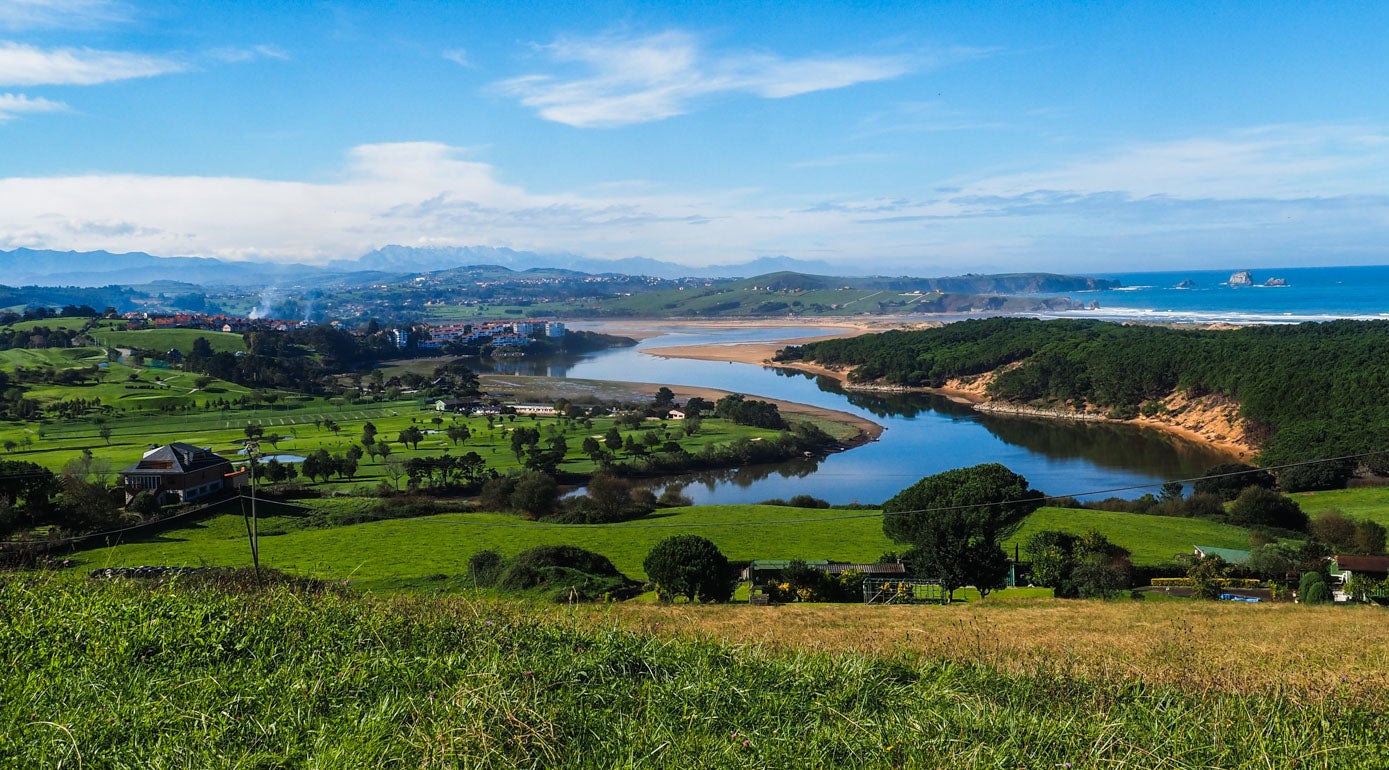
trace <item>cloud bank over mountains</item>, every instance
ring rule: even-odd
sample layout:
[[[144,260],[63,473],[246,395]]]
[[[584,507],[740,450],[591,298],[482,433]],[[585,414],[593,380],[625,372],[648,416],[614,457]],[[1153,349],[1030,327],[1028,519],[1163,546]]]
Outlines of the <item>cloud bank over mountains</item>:
[[[717,191],[701,195],[662,193],[535,193],[501,180],[499,170],[464,149],[428,142],[363,145],[351,149],[339,179],[301,182],[247,178],[119,174],[0,179],[0,248],[102,249],[320,263],[359,255],[389,243],[416,246],[491,246],[605,258],[648,257],[694,265],[740,262],[770,253],[842,263],[874,257],[885,271],[1005,263],[1056,269],[1092,268],[1136,248],[1258,249],[1287,254],[1331,242],[1346,256],[1378,254],[1389,219],[1389,197],[1379,188],[1389,173],[1389,133],[1358,127],[1269,127],[1221,136],[1132,146],[1044,169],[964,180],[932,197],[813,200],[746,190]],[[0,99],[0,115],[16,103]]]

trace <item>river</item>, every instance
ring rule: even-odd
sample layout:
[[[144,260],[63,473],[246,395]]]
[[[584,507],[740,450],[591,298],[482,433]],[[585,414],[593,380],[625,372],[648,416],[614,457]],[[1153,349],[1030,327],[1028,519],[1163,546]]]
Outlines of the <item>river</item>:
[[[814,405],[865,416],[886,428],[878,441],[827,457],[683,476],[684,492],[698,504],[748,503],[807,494],[836,503],[880,503],[925,475],[986,462],[998,462],[1025,476],[1034,487],[1052,495],[1136,497],[1168,480],[1198,476],[1211,465],[1232,461],[1227,454],[1161,432],[1127,425],[991,415],[931,394],[880,394],[846,393],[831,379],[772,368],[735,363],[660,358],[641,352],[647,348],[785,340],[831,334],[841,330],[814,326],[767,328],[694,329],[655,324],[642,327],[661,332],[637,345],[561,360],[518,360],[495,363],[492,371],[499,373],[700,386]],[[611,326],[570,324],[575,327],[612,332]]]

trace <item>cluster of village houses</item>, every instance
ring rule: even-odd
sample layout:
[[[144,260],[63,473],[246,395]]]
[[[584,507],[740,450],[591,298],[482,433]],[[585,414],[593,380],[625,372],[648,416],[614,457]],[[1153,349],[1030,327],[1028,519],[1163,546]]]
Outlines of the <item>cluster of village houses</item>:
[[[498,321],[474,323],[457,323],[417,326],[418,349],[442,349],[447,343],[488,344],[497,347],[524,347],[530,345],[535,335],[556,339],[566,336],[566,328],[562,322],[542,320]],[[312,326],[313,322],[306,320],[297,321],[265,318],[253,319],[222,314],[180,313],[153,315],[143,312],[132,312],[122,315],[132,329],[146,328],[161,329],[183,328],[232,333],[243,333],[251,331],[285,331]],[[386,331],[395,347],[403,349],[409,345],[409,329],[394,328]],[[332,320],[330,326],[341,327],[341,322]]]
[[[417,347],[423,349],[439,349],[450,343],[489,345],[496,347],[524,347],[531,344],[533,335],[541,335],[553,339],[564,337],[566,330],[563,323],[552,321],[515,321],[511,322],[485,322],[474,324],[465,323],[432,325],[425,328],[426,336],[418,341]],[[393,341],[399,349],[408,345],[408,335],[404,330],[396,329],[390,332]]]
[[[284,331],[312,326],[313,322],[306,320],[299,321],[267,318],[254,319],[222,314],[185,313],[181,312],[165,315],[155,315],[140,311],[122,314],[130,330],[145,329],[170,329],[174,328],[197,329],[228,333],[244,333],[252,331]],[[334,321],[330,324],[336,327],[341,326],[340,322]]]

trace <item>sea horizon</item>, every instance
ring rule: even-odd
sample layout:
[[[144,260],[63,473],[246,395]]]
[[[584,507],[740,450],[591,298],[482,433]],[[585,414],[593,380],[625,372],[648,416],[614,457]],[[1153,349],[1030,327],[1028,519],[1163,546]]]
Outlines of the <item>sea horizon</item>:
[[[1045,313],[1045,317],[1080,317],[1168,322],[1200,322],[1236,324],[1322,322],[1336,320],[1389,320],[1389,265],[1302,267],[1218,269],[1089,273],[1084,275],[1120,281],[1121,288],[1063,293],[1078,302],[1099,304],[1097,309]],[[1251,273],[1253,285],[1233,286],[1227,283],[1233,274],[1244,271]],[[1283,285],[1265,285],[1269,279],[1281,279]]]

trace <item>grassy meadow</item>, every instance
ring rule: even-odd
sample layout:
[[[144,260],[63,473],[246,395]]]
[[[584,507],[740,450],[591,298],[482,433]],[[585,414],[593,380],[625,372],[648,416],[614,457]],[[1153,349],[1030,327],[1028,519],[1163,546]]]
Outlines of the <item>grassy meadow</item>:
[[[110,329],[94,329],[88,334],[100,344],[112,348],[132,348],[162,352],[175,349],[186,355],[192,352],[194,341],[200,337],[206,339],[214,352],[235,352],[247,350],[241,334],[195,329],[171,328],[121,331]]]
[[[1313,517],[1330,510],[1337,510],[1346,515],[1358,519],[1369,519],[1385,526],[1389,526],[1389,487],[1361,487],[1347,489],[1289,494],[1309,516]]]
[[[261,562],[290,572],[327,579],[346,579],[364,590],[454,590],[472,585],[465,577],[467,558],[489,547],[509,556],[538,545],[575,545],[607,556],[619,570],[634,578],[645,578],[641,562],[658,541],[677,534],[697,534],[714,541],[731,560],[792,558],[871,562],[886,552],[902,549],[883,535],[879,512],[789,508],[784,506],[726,505],[666,509],[639,520],[607,525],[566,525],[527,521],[511,515],[491,513],[450,513],[407,519],[390,519],[330,528],[304,528],[304,518],[272,517],[262,522]],[[1196,520],[1073,509],[1043,508],[1033,514],[1006,548],[1046,528],[1082,533],[1095,528],[1133,552],[1136,564],[1163,564],[1197,544],[1221,547],[1248,547],[1248,533],[1241,528]],[[149,565],[190,566],[250,566],[243,521],[239,515],[224,515],[142,541],[80,552],[74,558],[82,568]],[[371,500],[326,500],[304,502],[326,511],[369,507]]]
[[[56,470],[86,449],[117,468],[133,463],[152,446],[177,441],[208,447],[227,457],[235,457],[243,445],[247,423],[262,428],[261,453],[305,456],[321,448],[338,455],[360,442],[364,425],[369,421],[378,429],[377,439],[391,442],[392,456],[403,458],[477,452],[490,467],[504,473],[522,467],[509,445],[511,429],[528,426],[541,431],[542,446],[554,435],[565,434],[568,450],[561,471],[591,473],[596,465],[581,451],[582,439],[592,436],[602,437],[615,423],[614,417],[594,417],[590,425],[557,417],[525,416],[494,418],[490,428],[486,417],[442,416],[414,400],[348,406],[325,399],[311,399],[288,407],[185,414],[153,414],[93,421],[76,421],[59,425],[22,426],[0,429],[0,441],[30,436],[31,445],[13,455]],[[654,432],[664,441],[672,439],[691,452],[741,439],[760,440],[777,436],[779,431],[736,425],[721,419],[704,419],[698,434],[685,436],[678,421],[653,421],[636,428],[619,428],[620,436],[641,439]],[[302,477],[297,482],[328,491],[368,491],[383,481],[392,483],[386,461],[363,456],[353,478],[314,482]],[[418,446],[407,446],[396,441],[400,432],[413,426],[426,434]],[[466,426],[472,435],[456,446],[443,432],[454,426]],[[112,430],[109,443],[99,435],[103,426]],[[626,450],[618,451],[619,460],[628,459]],[[323,420],[333,421],[336,431]]]
[[[0,585],[0,762],[9,767],[217,767],[240,768],[516,767],[1189,768],[1378,768],[1389,764],[1384,732],[1386,627],[1372,610],[1055,603],[1039,610],[986,603],[968,607],[542,607],[451,598],[384,598],[283,588],[216,590],[183,579],[156,586],[7,574]],[[1333,625],[1358,641],[1350,654],[1332,636],[1308,631]],[[791,644],[766,643],[785,629]]]

